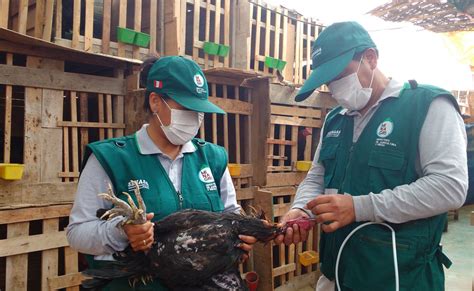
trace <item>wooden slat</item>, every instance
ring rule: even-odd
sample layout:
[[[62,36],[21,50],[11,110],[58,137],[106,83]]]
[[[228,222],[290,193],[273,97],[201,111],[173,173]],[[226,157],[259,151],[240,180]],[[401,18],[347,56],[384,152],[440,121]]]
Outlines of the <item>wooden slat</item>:
[[[79,106],[80,118],[81,122],[87,122],[88,120],[88,101],[87,94],[82,92],[80,93],[79,102]],[[80,156],[82,157],[84,154],[85,148],[89,142],[89,133],[87,128],[82,127],[81,129],[80,127]]]
[[[306,172],[300,173],[302,172],[293,172],[289,173],[268,173],[267,176],[267,187],[287,186],[296,185],[300,184],[303,180],[306,175]]]
[[[79,290],[79,286],[81,283],[86,277],[81,274],[82,273],[77,272],[77,273],[68,274],[66,275],[53,277],[49,277],[48,280],[50,290],[56,290],[65,288],[73,286],[77,286],[77,289],[68,288],[67,290]]]
[[[157,0],[150,0],[150,36],[151,34],[150,41],[150,54],[152,54],[156,53],[157,43],[157,9],[158,5],[157,4]]]
[[[309,135],[305,137],[306,140],[304,152],[304,160],[308,161],[311,160],[312,144],[313,138],[312,140],[312,135]]]
[[[210,41],[210,10],[210,2],[206,2],[206,13],[205,32],[205,40],[206,42]],[[205,53],[204,56],[204,67],[206,70],[209,66],[209,55]]]
[[[209,97],[209,100],[213,103],[221,108],[228,113],[233,113],[245,115],[249,115],[252,114],[253,107],[251,103],[246,102],[238,100],[226,99],[213,97]]]
[[[296,191],[296,187],[292,186],[282,186],[284,187],[279,187],[267,188],[264,190],[271,191],[272,193],[273,197],[282,196],[295,195]]]
[[[200,17],[200,0],[195,0],[194,3],[194,7],[193,26],[193,43],[198,40],[199,40]],[[196,60],[199,56],[199,48],[193,45],[193,59]]]
[[[278,116],[272,115],[271,118],[271,123],[274,124],[286,125],[297,126],[302,126],[316,128],[320,128],[322,124],[321,120],[309,119],[304,119],[296,117],[292,117]]]
[[[280,57],[280,42],[281,34],[280,36],[281,17],[281,9],[279,6],[276,8],[275,19],[275,25],[274,44],[274,57],[278,59],[282,59]]]
[[[112,96],[109,94],[107,94],[106,97],[106,122],[108,123],[112,123]],[[108,128],[107,131],[107,138],[112,138],[113,136],[113,132],[112,128]]]
[[[253,30],[252,28],[253,22],[253,9],[255,9],[255,6],[252,4],[250,3],[248,4],[249,8],[249,23],[248,23],[250,30],[248,41],[251,42],[253,38],[252,34]],[[249,72],[251,69],[251,63],[252,59],[251,54],[251,47],[252,47],[251,43],[247,43],[247,51],[246,55],[247,63],[247,68],[246,68]]]
[[[292,147],[291,145],[291,160],[290,160],[293,164],[295,163],[297,159],[297,155],[298,147],[297,145],[293,145]],[[291,127],[291,140],[294,141],[298,142],[298,127]]]
[[[90,51],[92,50],[93,28],[93,24],[94,18],[93,20],[94,12],[94,0],[86,0],[85,3],[85,22],[84,43],[84,50],[86,51]]]
[[[79,48],[80,25],[81,15],[81,0],[74,0],[73,20],[73,27],[72,44],[72,48]]]
[[[65,231],[60,231],[60,232],[27,236],[8,238],[4,240],[0,240],[0,257],[14,256],[20,254],[24,254],[32,252],[47,250],[67,246],[68,244]],[[15,289],[8,289],[11,290],[17,290]]]
[[[286,273],[289,271],[285,268],[286,264],[286,252],[287,246],[284,244],[280,244],[279,247],[279,257],[281,266],[276,268],[274,270],[274,276],[278,276],[279,274],[280,279],[280,281],[283,285],[286,281]]]
[[[28,255],[20,253],[17,255],[10,256],[6,258],[6,271],[5,286],[6,290],[16,290],[20,291],[27,290],[27,285]],[[7,240],[0,240],[0,246],[3,241],[21,238],[28,235],[29,231],[29,223],[26,222],[10,224],[7,227]],[[18,245],[12,245],[11,248],[16,249],[18,248]],[[4,248],[0,248],[0,253],[6,249]]]
[[[71,171],[70,170],[69,159],[69,128],[65,127],[63,129],[63,170],[67,172]],[[68,181],[70,180],[65,180]]]
[[[25,67],[4,65],[0,64],[0,80],[2,80],[2,84],[9,85],[30,87],[87,92],[122,95],[126,94],[125,80],[116,78],[95,76],[82,74],[62,72],[57,70],[44,69],[40,69],[32,67]]]
[[[62,37],[62,1],[56,1],[55,6],[56,11],[55,12],[55,38],[57,39],[61,39]]]
[[[268,166],[267,169],[268,172],[283,171],[291,171],[292,169],[292,167],[290,166]],[[279,161],[283,161],[283,159],[278,159]]]
[[[228,118],[228,114],[227,114],[223,116],[224,122],[224,130],[223,128],[224,134],[224,147],[227,151],[228,153],[229,149],[229,133]],[[227,100],[228,94],[228,87],[227,85],[223,85],[223,96],[224,100]]]
[[[295,264],[296,267],[295,260],[295,246],[296,245],[292,244],[288,246],[288,252],[289,256],[288,261],[289,264]],[[290,271],[288,276],[289,281],[291,281],[294,277],[294,270],[292,271]]]
[[[298,263],[297,265],[296,263],[296,274],[294,275],[299,276],[301,275],[302,268],[302,265]],[[296,247],[297,251],[298,254],[303,252],[303,246],[302,242],[299,242]]]
[[[111,8],[112,10],[111,1],[113,0],[104,0],[103,5],[103,15],[102,36],[102,53],[107,54],[109,54],[110,44],[110,37],[111,15]]]
[[[276,204],[278,205],[274,205],[274,215],[275,217],[279,217],[284,215],[291,209],[291,205],[289,204]],[[284,198],[282,197],[278,197],[279,200]]]
[[[124,124],[124,97],[119,95],[114,98],[113,107],[113,122],[119,124]],[[124,132],[123,127],[115,129],[114,130],[114,137],[123,136]]]
[[[64,248],[65,256],[65,270],[66,274],[77,274],[78,270],[78,253],[69,247]],[[77,286],[75,287],[70,287],[65,290],[67,291],[79,291],[79,287]]]
[[[273,269],[273,273],[274,277],[280,276],[289,272],[293,272],[296,268],[296,267],[294,263],[290,263],[292,264],[287,264]]]
[[[266,157],[268,158],[266,159],[270,159],[283,160],[288,160],[288,157],[284,156],[273,156],[275,155],[271,156],[270,155]]]
[[[3,157],[5,163],[10,163],[10,154],[11,138],[12,104],[12,86],[7,85],[5,93],[5,112],[4,143],[4,153]],[[13,55],[8,53],[6,55],[6,61],[7,65],[13,65]],[[7,4],[2,4],[5,5]]]
[[[9,4],[10,0],[1,0],[0,3],[0,27],[4,28],[8,28],[9,12]]]
[[[271,112],[272,114],[281,115],[312,118],[316,119],[321,119],[321,111],[320,109],[312,108],[304,108],[293,106],[284,106],[272,104],[271,107]]]
[[[307,26],[307,33],[306,38],[307,38],[306,57],[305,59],[306,63],[306,77],[307,79],[310,73],[310,62],[311,56],[310,58],[311,50],[311,40],[310,36],[311,30],[311,25],[308,21]]]
[[[253,188],[243,188],[241,189],[236,189],[237,200],[241,201],[242,200],[249,200],[254,198],[254,193]]]
[[[45,0],[36,0],[35,13],[34,35],[37,38],[41,38],[43,34],[43,29],[45,17],[44,18],[45,8]]]
[[[286,136],[286,126],[284,125],[280,125],[279,135],[279,139],[282,141],[285,141],[286,139],[285,134]],[[284,154],[285,156],[285,146],[284,144],[280,144],[279,149],[279,155],[283,156]],[[280,167],[283,167],[284,163],[284,160],[279,160],[278,163]]]
[[[104,113],[104,98],[103,94],[99,94],[98,97],[98,119],[99,123],[104,123],[105,118]],[[99,139],[101,140],[105,139],[105,132],[103,127],[102,127],[100,128],[99,129]]]
[[[229,46],[230,32],[230,0],[225,0],[224,17],[224,45]],[[228,56],[224,58],[224,65],[225,67],[229,67],[229,56]]]
[[[45,291],[49,291],[48,277],[53,277],[58,275],[58,249],[52,249],[50,250],[46,250],[42,252],[42,261],[41,259],[42,264],[41,277],[42,280],[41,285],[41,290]],[[43,234],[47,235],[49,234],[53,234],[57,232],[59,227],[59,221],[57,217],[52,219],[48,219],[43,221]]]
[[[255,56],[252,56],[255,58],[254,63],[254,70],[257,71],[258,71],[259,67],[259,65],[258,67],[259,62],[256,56],[259,56],[260,54],[260,29],[261,10],[261,6],[257,6],[253,9],[257,9],[256,18],[257,22],[256,20],[255,47],[254,53],[255,51]]]
[[[61,172],[57,174],[59,175],[58,176],[62,178],[79,178],[80,174],[80,172]]]
[[[52,37],[53,16],[54,6],[54,0],[47,0],[46,5],[46,10],[44,16],[45,14],[44,26],[42,38],[43,40],[50,41]]]
[[[125,28],[127,25],[127,0],[119,0],[119,27],[121,27]],[[121,42],[118,42],[118,56],[121,57],[125,57],[125,44]]]
[[[294,141],[291,141],[275,139],[267,139],[267,143],[273,145],[273,144],[282,145],[290,145],[292,146],[298,144]]]
[[[141,32],[142,26],[141,20],[142,16],[142,0],[135,0],[134,17],[134,30],[140,32]],[[133,58],[138,59],[140,58],[140,47],[136,46],[134,46],[133,49]]]
[[[18,0],[20,1],[18,11],[18,32],[22,34],[26,34],[27,29],[28,13],[28,0]]]
[[[273,138],[275,138],[275,125],[273,124],[271,124],[269,134],[270,138],[267,139],[267,143],[269,148],[268,152],[270,156],[273,156],[274,154],[274,143],[270,141],[277,141]],[[269,160],[268,162],[268,166],[273,166],[273,160]]]
[[[77,172],[79,171],[79,159],[78,128],[76,127],[72,127],[72,137],[71,141],[72,151],[72,171]],[[77,122],[77,96],[75,91],[71,92],[70,104],[71,112],[71,118],[72,122]],[[74,183],[78,181],[78,179],[74,179]]]
[[[265,34],[264,51],[264,55],[266,56],[270,56],[270,34],[271,18],[271,14],[274,13],[272,10],[267,9],[266,12]],[[264,66],[264,73],[268,73],[269,72],[269,68],[266,66]],[[256,20],[259,21],[259,19]]]
[[[216,8],[214,26],[214,34],[215,32],[214,38],[214,42],[219,44],[221,43],[220,38],[221,15],[221,0],[215,0],[215,6]],[[214,57],[214,68],[219,62],[219,57],[220,56],[216,55]]]
[[[71,204],[66,204],[62,205],[56,205],[45,207],[32,207],[16,209],[8,210],[0,210],[0,221],[4,224],[13,224],[22,222],[26,222],[34,220],[39,220],[55,218],[60,217],[65,217],[69,216],[72,206]]]

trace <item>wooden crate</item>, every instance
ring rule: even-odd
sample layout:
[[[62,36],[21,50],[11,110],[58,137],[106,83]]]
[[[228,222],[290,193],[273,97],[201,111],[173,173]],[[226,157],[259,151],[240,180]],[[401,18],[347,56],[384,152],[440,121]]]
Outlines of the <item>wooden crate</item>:
[[[69,291],[79,290],[79,285],[83,277],[79,272],[78,253],[68,247],[65,230],[72,205],[68,204],[61,205],[39,206],[13,206],[0,208],[0,290],[57,290],[65,288]]]
[[[229,67],[230,63],[230,56],[234,48],[230,47],[229,53],[227,57],[221,57],[204,53],[203,47],[205,42],[212,42],[223,45],[230,46],[231,42],[231,8],[233,7],[235,0],[165,0],[165,17],[164,24],[165,36],[164,53],[167,55],[188,55],[205,69],[210,68],[224,67]]]
[[[16,181],[8,181],[0,180],[1,198],[0,205],[23,203],[47,203],[72,201],[85,145],[90,142],[107,137],[123,135],[124,123],[124,109],[125,81],[122,71],[127,67],[124,62],[111,59],[104,63],[103,57],[99,58],[96,65],[83,64],[76,62],[82,58],[87,59],[88,55],[84,53],[71,52],[56,45],[0,29],[0,42],[7,44],[0,47],[0,97],[1,108],[5,110],[5,117],[0,124],[3,129],[3,145],[1,157],[4,162],[21,163],[25,165],[23,179]],[[30,40],[39,43],[31,48]],[[69,56],[76,61],[72,62],[64,60]],[[115,75],[117,77],[104,77],[99,74]]]
[[[153,54],[159,51],[159,17],[158,0],[121,0],[117,1],[107,0],[102,1],[86,0],[73,0],[69,1],[51,0],[3,0],[0,6],[1,16],[0,27],[4,27],[48,41],[52,41],[64,46],[86,51],[136,59],[140,59],[149,54]],[[150,35],[150,42],[148,47],[142,48],[117,41],[117,27],[126,27],[136,31],[142,32]]]
[[[250,3],[239,3],[239,9],[245,11],[250,14],[249,23],[249,33],[247,38],[250,44],[247,48],[246,59],[246,69],[253,70],[266,74],[271,74],[276,75],[276,70],[265,66],[265,57],[271,57],[288,62],[281,74],[285,80],[295,84],[302,84],[309,74],[311,61],[311,51],[312,45],[322,28],[321,24],[310,18],[304,18],[302,15],[281,6],[272,6],[262,1],[250,1]],[[236,62],[240,63],[238,58],[242,56],[236,56]],[[243,16],[239,13],[239,17]]]

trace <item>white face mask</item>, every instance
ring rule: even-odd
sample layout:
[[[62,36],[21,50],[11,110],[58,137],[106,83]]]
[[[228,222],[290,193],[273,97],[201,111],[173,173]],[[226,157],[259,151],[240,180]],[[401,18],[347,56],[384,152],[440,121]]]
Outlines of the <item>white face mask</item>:
[[[156,112],[154,114],[158,119],[161,125],[161,127],[168,140],[175,145],[182,145],[188,142],[195,137],[198,132],[204,117],[204,113],[192,111],[184,110],[173,109],[162,99],[171,112],[171,120],[170,125],[164,126],[160,118]]]
[[[359,110],[365,107],[369,101],[372,93],[372,88],[371,88],[374,76],[374,69],[372,72],[371,82],[370,83],[369,88],[362,88],[360,81],[357,74],[359,70],[363,57],[362,57],[359,63],[358,67],[357,72],[351,74],[345,77],[335,81],[332,81],[328,86],[334,99],[343,107],[349,110]]]

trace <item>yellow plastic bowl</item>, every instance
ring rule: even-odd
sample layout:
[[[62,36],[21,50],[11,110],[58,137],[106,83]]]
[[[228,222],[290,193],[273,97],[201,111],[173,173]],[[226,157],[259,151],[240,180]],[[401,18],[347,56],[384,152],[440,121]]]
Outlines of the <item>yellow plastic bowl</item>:
[[[232,163],[228,164],[228,167],[231,177],[237,177],[241,175],[241,165],[239,164],[230,164]]]
[[[316,251],[310,250],[312,251],[306,251],[302,253],[299,253],[299,263],[306,267],[313,264],[319,263],[319,255]]]
[[[1,178],[5,180],[19,180],[22,178],[24,167],[24,165],[22,164],[0,163],[0,178]]]
[[[310,161],[297,161],[296,163],[296,167],[297,171],[309,171],[310,167],[311,169],[312,162]]]

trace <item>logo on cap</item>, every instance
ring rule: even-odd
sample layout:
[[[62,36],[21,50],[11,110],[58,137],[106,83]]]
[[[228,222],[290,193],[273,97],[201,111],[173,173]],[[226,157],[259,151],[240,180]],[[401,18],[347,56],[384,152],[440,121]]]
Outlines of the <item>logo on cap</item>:
[[[318,48],[313,52],[311,57],[314,58],[321,54],[322,50],[322,48],[320,47]]]
[[[203,87],[204,85],[204,81],[203,77],[199,74],[195,74],[197,75],[194,75],[194,83],[199,87]]]

